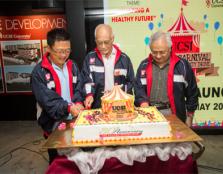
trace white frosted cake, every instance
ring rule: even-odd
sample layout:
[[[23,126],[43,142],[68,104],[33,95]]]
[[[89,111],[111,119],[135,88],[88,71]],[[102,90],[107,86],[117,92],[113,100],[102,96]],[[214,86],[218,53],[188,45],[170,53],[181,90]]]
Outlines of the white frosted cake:
[[[109,119],[107,114],[104,115],[101,109],[90,110],[86,110],[80,113],[75,123],[72,135],[72,142],[75,143],[87,144],[88,143],[96,143],[100,141],[112,141],[117,142],[129,140],[129,141],[134,140],[144,140],[156,138],[167,138],[171,137],[171,128],[168,121],[166,119],[155,107],[149,107],[147,108],[135,108],[133,115],[135,116],[128,119]]]

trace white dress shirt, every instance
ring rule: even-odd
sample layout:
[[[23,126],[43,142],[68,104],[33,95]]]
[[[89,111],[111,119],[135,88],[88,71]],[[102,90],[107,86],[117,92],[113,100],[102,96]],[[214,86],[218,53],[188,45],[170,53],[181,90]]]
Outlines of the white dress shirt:
[[[105,87],[104,91],[107,92],[105,91],[109,91],[113,88],[114,84],[114,70],[115,62],[116,52],[117,52],[115,48],[113,47],[112,51],[109,57],[107,58],[104,56],[102,56],[104,64],[105,72]]]

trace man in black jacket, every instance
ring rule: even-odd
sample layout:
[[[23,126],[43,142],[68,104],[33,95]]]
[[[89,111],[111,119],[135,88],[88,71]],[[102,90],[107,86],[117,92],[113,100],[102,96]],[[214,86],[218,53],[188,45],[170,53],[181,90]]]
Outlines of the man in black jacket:
[[[132,64],[130,58],[124,53],[115,45],[113,44],[114,40],[114,35],[110,26],[105,24],[101,24],[96,27],[95,32],[95,40],[97,47],[94,51],[90,52],[86,57],[84,61],[83,68],[81,73],[83,78],[84,86],[83,90],[85,99],[85,107],[90,108],[97,108],[101,107],[101,98],[103,94],[111,90],[114,85],[122,85],[122,89],[126,92],[132,94],[133,85],[134,79],[134,73]]]
[[[54,129],[56,129],[60,122],[64,120],[70,120],[77,116],[81,109],[83,109],[82,103],[81,84],[80,76],[78,68],[76,64],[71,60],[69,60],[69,56],[71,51],[70,35],[63,29],[59,29],[57,28],[52,30],[47,33],[47,53],[43,57],[41,62],[37,64],[33,71],[31,80],[32,90],[39,105],[41,109],[40,115],[38,119],[38,122],[44,131],[44,137],[47,138],[49,134],[51,134]],[[49,149],[49,159],[51,163],[56,154],[56,150]]]
[[[148,58],[142,61],[137,71],[135,87],[135,103],[137,106],[146,107],[150,105],[156,106],[164,115],[175,114],[190,127],[192,124],[193,116],[198,104],[198,90],[195,76],[190,65],[188,61],[184,59],[181,59],[174,54],[171,50],[172,43],[170,35],[168,33],[160,32],[156,32],[151,36],[151,40],[150,45],[151,53]]]

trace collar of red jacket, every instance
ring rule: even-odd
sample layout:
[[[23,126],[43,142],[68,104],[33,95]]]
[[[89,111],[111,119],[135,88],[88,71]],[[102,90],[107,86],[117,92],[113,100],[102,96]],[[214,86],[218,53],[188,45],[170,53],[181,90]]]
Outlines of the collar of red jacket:
[[[48,52],[46,52],[42,58],[42,61],[41,66],[48,69],[51,69],[52,64],[51,63],[48,57],[50,56],[50,53]],[[70,64],[71,60],[68,59],[67,62],[68,63]]]
[[[174,64],[175,65],[180,59],[175,53],[171,52],[170,57],[170,64]],[[148,57],[148,62],[151,63],[153,59],[152,55],[150,53]]]
[[[116,49],[117,53],[116,51],[115,63],[116,65],[116,63],[120,57],[121,53],[121,51],[118,46],[114,45],[112,46]],[[99,48],[95,48],[95,50],[97,54],[97,55],[102,62],[103,62],[102,56],[99,50],[97,49]]]

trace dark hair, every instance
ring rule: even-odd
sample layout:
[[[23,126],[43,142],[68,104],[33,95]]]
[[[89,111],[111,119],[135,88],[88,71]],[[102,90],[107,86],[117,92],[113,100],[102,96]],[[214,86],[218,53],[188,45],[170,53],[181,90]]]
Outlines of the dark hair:
[[[47,43],[51,48],[55,43],[57,41],[70,41],[70,36],[69,34],[65,29],[61,28],[55,28],[51,30],[47,33]]]

